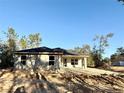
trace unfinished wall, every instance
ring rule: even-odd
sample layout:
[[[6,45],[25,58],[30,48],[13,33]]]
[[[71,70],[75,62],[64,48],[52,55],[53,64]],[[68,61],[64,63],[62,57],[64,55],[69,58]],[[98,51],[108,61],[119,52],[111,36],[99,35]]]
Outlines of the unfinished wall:
[[[66,67],[69,68],[79,67],[80,68],[87,68],[87,58],[66,58],[68,57],[64,58],[63,57],[61,67],[65,67],[64,65],[64,59],[68,60],[67,61],[67,66]],[[71,59],[78,59],[78,64],[76,65],[72,65],[71,63]]]
[[[21,69],[29,69],[34,68],[34,69],[38,67],[46,68],[50,69],[48,68],[52,68],[51,67],[50,65],[49,67],[49,56],[54,56],[55,58],[54,66],[52,66],[52,67],[57,68],[61,68],[60,67],[59,63],[61,63],[61,56],[59,55],[26,55],[27,59],[26,61],[26,65],[23,65],[21,62],[21,55],[18,55],[17,57],[17,61],[15,63],[15,67]]]

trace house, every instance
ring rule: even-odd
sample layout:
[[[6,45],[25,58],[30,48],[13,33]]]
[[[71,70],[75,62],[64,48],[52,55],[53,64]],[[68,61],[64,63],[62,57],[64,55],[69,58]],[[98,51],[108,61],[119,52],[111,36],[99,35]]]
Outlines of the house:
[[[67,68],[77,68],[75,67],[82,68],[87,68],[87,61],[88,55],[79,55],[75,53],[71,53],[64,49],[60,48],[53,48],[53,49],[46,47],[37,47],[39,48],[34,48],[30,49],[20,50],[15,52],[16,61],[15,63],[15,67],[21,69],[23,68],[24,69],[39,67],[46,68],[52,68],[59,69],[64,67]]]
[[[115,62],[114,63],[113,61],[112,66],[124,66],[124,61],[117,61]]]

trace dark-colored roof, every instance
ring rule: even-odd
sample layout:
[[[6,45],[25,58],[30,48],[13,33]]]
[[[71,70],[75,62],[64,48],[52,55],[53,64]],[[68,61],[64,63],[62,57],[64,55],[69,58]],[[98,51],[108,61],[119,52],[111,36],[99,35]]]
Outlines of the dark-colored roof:
[[[59,48],[54,48],[53,51],[56,52],[61,52],[65,55],[76,55],[73,53],[69,52],[65,49]]]
[[[76,55],[73,53],[71,53],[66,50],[66,49],[59,48],[55,48],[41,47],[37,47],[39,48],[34,48],[22,50],[16,51],[16,53],[31,53],[36,52],[34,53],[43,52],[50,52],[55,53],[53,52],[61,53],[65,55]]]
[[[17,52],[52,52],[52,49],[51,49],[47,47],[37,47],[39,48],[34,48],[22,50],[16,51]]]

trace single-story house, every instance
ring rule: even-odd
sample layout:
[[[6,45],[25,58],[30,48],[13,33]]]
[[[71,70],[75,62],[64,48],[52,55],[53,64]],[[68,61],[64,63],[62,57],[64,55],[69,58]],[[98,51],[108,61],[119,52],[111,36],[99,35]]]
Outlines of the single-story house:
[[[37,48],[33,48],[29,49],[21,50],[15,52],[15,56],[16,60],[15,65],[16,68],[20,68],[21,70],[21,68],[25,69],[39,67],[54,68],[59,69],[64,67],[67,68],[77,68],[75,67],[83,68],[87,68],[87,63],[88,55],[80,55],[75,53],[71,53],[64,49],[60,48],[53,48],[43,47],[39,47]]]
[[[115,62],[114,63],[113,61],[112,66],[124,66],[124,61],[117,61]]]

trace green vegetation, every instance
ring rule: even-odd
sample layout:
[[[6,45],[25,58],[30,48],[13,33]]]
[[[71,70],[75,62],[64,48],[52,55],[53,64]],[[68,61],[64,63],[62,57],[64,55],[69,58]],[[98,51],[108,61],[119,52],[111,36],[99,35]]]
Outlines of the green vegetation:
[[[103,54],[105,54],[105,50],[109,45],[108,40],[113,37],[113,33],[110,33],[106,35],[96,35],[94,39],[93,38],[94,44],[92,54],[94,62],[95,62],[95,67],[99,67],[99,66],[103,65],[103,63],[105,59],[103,59]]]
[[[119,48],[118,47],[115,53],[111,55],[111,62],[124,61],[124,48],[122,47]]]
[[[27,38],[26,36],[22,36],[22,37],[19,42],[20,42],[20,48],[23,49],[30,48],[39,47],[42,40],[39,33],[34,33],[36,34],[30,34]]]
[[[20,46],[23,50],[24,49],[28,48],[28,42],[26,36],[22,36],[22,37],[19,42],[20,42]]]

